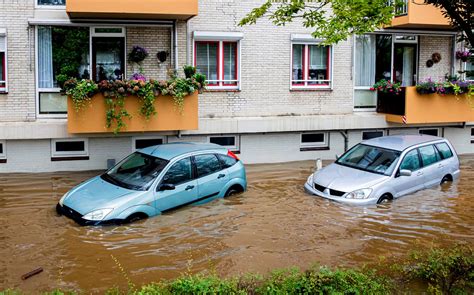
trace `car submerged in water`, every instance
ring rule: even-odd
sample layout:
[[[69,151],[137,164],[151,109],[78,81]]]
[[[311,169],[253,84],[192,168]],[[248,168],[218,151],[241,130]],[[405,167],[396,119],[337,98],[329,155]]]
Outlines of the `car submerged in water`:
[[[413,192],[459,178],[459,160],[451,144],[446,139],[427,135],[402,135],[381,137],[364,141],[350,149],[335,162],[309,176],[304,186],[306,191],[317,196],[344,203],[364,205],[368,204],[383,203]]]
[[[82,225],[94,225],[127,223],[153,216],[189,204],[209,199],[229,196],[246,190],[247,185],[245,168],[235,154],[219,145],[199,143],[172,143],[145,148],[130,155],[115,166],[103,174],[95,177],[73,188],[62,197],[56,207],[58,214],[67,216]]]

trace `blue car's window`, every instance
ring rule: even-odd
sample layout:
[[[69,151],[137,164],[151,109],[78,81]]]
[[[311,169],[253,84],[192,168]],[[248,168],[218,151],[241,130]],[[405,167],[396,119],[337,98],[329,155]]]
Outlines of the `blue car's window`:
[[[102,179],[125,188],[136,190],[147,190],[152,183],[169,161],[137,152],[132,154],[118,164],[107,172],[102,175]]]
[[[391,175],[399,157],[401,152],[373,146],[359,144],[340,157],[336,163],[345,166],[369,172],[377,173],[378,174]]]
[[[220,159],[222,164],[224,168],[228,168],[236,164],[237,162],[237,160],[236,159],[226,155],[221,154],[217,154],[218,158]]]
[[[422,160],[423,166],[428,166],[440,160],[440,156],[439,155],[436,151],[433,145],[427,145],[429,146],[420,147],[419,149]]]
[[[186,158],[181,160],[180,160],[172,165],[166,173],[163,178],[162,183],[171,184],[175,186],[192,180],[192,164],[190,158]]]
[[[440,143],[435,145],[440,154],[442,158],[442,159],[446,159],[452,157],[453,155],[452,151],[451,150],[448,145],[449,144],[444,143]]]
[[[198,177],[202,177],[219,171],[221,170],[220,162],[214,154],[207,154],[205,155],[199,155],[195,156],[195,165],[196,163]]]
[[[404,158],[400,166],[400,170],[406,170],[415,171],[419,169],[420,169],[421,165],[417,150],[416,149],[407,153]]]

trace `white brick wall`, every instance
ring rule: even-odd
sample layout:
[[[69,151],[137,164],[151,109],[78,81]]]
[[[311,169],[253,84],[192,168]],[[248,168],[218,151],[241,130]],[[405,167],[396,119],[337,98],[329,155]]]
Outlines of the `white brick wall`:
[[[420,36],[419,45],[420,49],[419,58],[419,80],[422,81],[430,78],[435,81],[444,80],[446,74],[451,74],[453,64],[452,51],[452,37],[436,36]],[[427,60],[432,59],[432,54],[437,52],[441,54],[442,59],[439,63],[435,63],[430,69],[426,65]]]

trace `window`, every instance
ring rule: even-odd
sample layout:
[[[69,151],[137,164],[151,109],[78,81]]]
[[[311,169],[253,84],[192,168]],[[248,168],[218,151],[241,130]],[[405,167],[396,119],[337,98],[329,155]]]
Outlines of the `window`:
[[[4,93],[8,92],[7,83],[7,49],[6,30],[4,29],[0,29],[0,93]]]
[[[427,145],[429,146],[420,147],[419,150],[422,160],[423,166],[425,167],[437,162],[440,160],[440,156],[439,155],[436,151],[433,145]]]
[[[239,65],[239,42],[235,41],[195,41],[195,51],[194,62],[198,72],[206,75],[209,88],[218,87],[226,89],[238,89],[239,85],[239,75],[238,71]]]
[[[362,35],[355,38],[355,80],[354,109],[374,109],[376,106],[376,92],[369,90],[374,85],[375,81],[376,59],[376,35]]]
[[[474,128],[471,128],[471,143],[474,143]]]
[[[6,141],[0,141],[0,163],[6,163]]]
[[[419,169],[420,169],[421,165],[420,160],[417,149],[416,149],[407,153],[404,158],[400,166],[400,170],[406,170],[415,171]]]
[[[440,154],[442,159],[446,159],[452,157],[453,155],[453,154],[450,148],[447,143],[440,143],[435,145],[436,147],[436,148]]]
[[[301,136],[300,147],[300,151],[322,150],[326,150],[329,149],[328,138],[328,133],[320,132],[322,133],[302,133]]]
[[[192,164],[190,158],[187,158],[180,160],[172,165],[166,173],[163,178],[162,183],[171,184],[176,186],[183,183],[187,182],[193,179],[192,172]]]
[[[424,135],[439,136],[438,133],[439,135],[439,128],[427,128],[425,129],[419,129],[419,133],[420,135]]]
[[[224,169],[231,167],[237,163],[238,161],[238,160],[232,157],[226,155],[220,154],[217,155]]]
[[[465,62],[466,80],[468,80],[473,81],[474,79],[474,58],[473,60],[472,58]]]
[[[66,4],[66,0],[37,0],[37,5],[40,6],[65,6]]]
[[[123,28],[118,27],[98,27],[92,29],[92,34],[91,38],[92,46],[92,79],[97,82],[104,80],[120,80],[124,78],[125,68],[125,32]]]
[[[217,157],[213,154],[207,154],[205,155],[199,155],[195,156],[195,163],[197,170],[198,177],[203,177],[212,174],[221,170],[221,166],[219,161]]]
[[[70,159],[71,160],[89,160],[88,153],[88,139],[51,139],[52,156],[52,160],[57,161]]]
[[[37,26],[37,77],[38,97],[39,101],[38,106],[38,113],[43,115],[50,114],[66,114],[67,110],[67,98],[59,93],[60,87],[69,77],[83,78],[90,79],[89,58],[89,28],[81,27],[61,27]]]
[[[211,143],[217,144],[225,147],[233,151],[238,151],[239,149],[239,143],[238,141],[239,137],[237,136],[209,136],[208,140]]]
[[[136,137],[138,138],[133,138],[133,145],[132,150],[134,151],[152,146],[164,144],[165,143],[164,138],[165,137]]]
[[[291,88],[331,88],[331,46],[324,46],[317,44],[292,44],[292,57]]]
[[[363,131],[362,134],[362,140],[366,140],[379,137],[383,137],[384,135],[384,131],[376,130],[378,131]]]

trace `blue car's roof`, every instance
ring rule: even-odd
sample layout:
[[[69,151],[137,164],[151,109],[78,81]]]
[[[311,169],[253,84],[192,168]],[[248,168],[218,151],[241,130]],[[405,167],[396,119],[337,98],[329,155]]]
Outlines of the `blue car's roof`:
[[[178,142],[180,143],[173,143],[165,144],[154,146],[149,147],[139,150],[139,152],[161,158],[166,160],[170,160],[176,157],[184,154],[198,151],[209,150],[226,150],[221,146],[216,144],[208,143]]]
[[[444,138],[434,136],[426,135],[399,135],[395,136],[387,136],[370,139],[362,142],[364,144],[385,148],[400,151],[402,151],[412,146],[420,144],[434,141],[438,140],[442,140]]]

